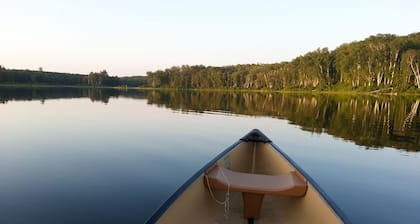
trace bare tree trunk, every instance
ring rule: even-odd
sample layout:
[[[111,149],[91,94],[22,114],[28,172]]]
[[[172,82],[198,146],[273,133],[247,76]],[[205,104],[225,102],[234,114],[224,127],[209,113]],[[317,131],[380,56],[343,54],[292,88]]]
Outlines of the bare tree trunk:
[[[373,80],[372,70],[372,66],[371,61],[369,56],[368,61],[368,72],[369,76],[368,85],[369,86],[373,85],[371,84]]]
[[[420,64],[416,63],[416,75],[417,85],[419,89],[420,87],[420,74],[419,65]]]
[[[323,68],[321,64],[319,64],[320,71],[321,77],[323,74]]]
[[[417,88],[420,88],[420,73],[419,66],[417,62],[415,64],[414,59],[415,57],[414,56],[410,56],[409,59],[410,66],[413,73],[415,77],[415,86],[416,84]]]
[[[382,81],[384,74],[384,72],[383,71],[379,71],[377,74],[377,80],[376,78],[377,84],[378,88],[379,87]]]
[[[266,85],[267,88],[270,88],[269,81],[268,80],[267,75],[265,72],[263,75]]]
[[[398,60],[399,56],[399,52],[400,53],[398,49],[395,55],[393,64],[391,72],[391,76],[389,84],[392,85],[394,80],[395,70]]]

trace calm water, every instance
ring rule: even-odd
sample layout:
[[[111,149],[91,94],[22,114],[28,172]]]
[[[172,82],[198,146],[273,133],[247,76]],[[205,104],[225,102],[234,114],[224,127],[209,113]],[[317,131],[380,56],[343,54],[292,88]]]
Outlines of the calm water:
[[[73,89],[0,89],[0,223],[142,223],[188,178],[221,151],[253,128],[259,128],[310,174],[354,223],[420,223],[420,125],[420,98],[413,97],[325,96],[245,93],[179,92],[100,91]]]

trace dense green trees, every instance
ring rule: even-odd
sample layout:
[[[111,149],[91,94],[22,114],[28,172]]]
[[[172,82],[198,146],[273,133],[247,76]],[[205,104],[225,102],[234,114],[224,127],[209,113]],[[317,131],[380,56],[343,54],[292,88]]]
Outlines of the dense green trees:
[[[346,85],[350,85],[355,88],[362,86],[373,87],[377,88],[384,87],[399,87],[405,89],[412,86],[420,88],[420,84],[415,81],[416,76],[414,70],[411,70],[411,64],[417,64],[420,59],[420,32],[402,37],[398,37],[394,35],[380,35],[372,36],[363,41],[344,45],[341,46],[335,50],[336,58],[337,62],[336,67],[340,78],[340,82]]]
[[[134,87],[146,86],[147,82],[146,77],[144,76],[127,76],[123,77],[118,77],[119,85],[119,86],[123,86]]]
[[[47,72],[43,71],[40,67],[39,71],[7,69],[0,65],[0,83],[7,84],[31,84],[54,85],[76,85],[103,86],[124,86],[135,87],[142,86],[146,85],[146,77],[140,76],[125,77],[109,76],[105,70],[98,72],[92,72],[88,75],[72,74],[65,73]]]
[[[332,51],[325,48],[316,50],[296,58],[290,62],[285,62],[273,64],[254,64],[218,67],[198,65],[194,66],[186,65],[147,73],[147,80],[148,86],[156,88],[207,89],[222,88],[259,89],[277,90],[297,88],[301,89],[362,88],[370,90],[388,88],[397,88],[403,90],[413,87],[420,88],[420,32],[404,36],[400,36],[385,34],[379,34],[368,38],[362,41],[344,44]]]
[[[114,77],[109,77],[109,76],[106,70],[102,70],[104,71],[96,72],[90,72],[90,74],[88,76],[88,85],[98,86],[105,85],[106,83],[110,83],[117,82],[113,85],[118,85],[118,78],[115,79],[115,81],[114,81]]]
[[[86,76],[74,74],[59,73],[51,72],[37,71],[23,70],[7,69],[3,67],[0,71],[0,83],[35,84],[58,85],[80,85],[86,83]]]
[[[187,65],[179,66],[147,73],[147,77],[140,76],[128,77],[109,76],[105,70],[84,75],[46,72],[41,69],[37,71],[6,69],[0,65],[0,83],[20,83],[58,85],[122,86],[134,87],[139,86],[147,86],[155,88],[200,89],[260,89],[271,90],[294,89],[322,90],[331,89],[361,89],[366,90],[389,89],[397,89],[401,91],[409,89],[420,89],[420,33],[414,33],[406,36],[399,36],[387,34],[378,34],[361,41],[344,44],[332,51],[325,48],[316,50],[295,58],[292,61],[272,64],[254,64],[225,66],[221,67],[197,65],[191,66]]]

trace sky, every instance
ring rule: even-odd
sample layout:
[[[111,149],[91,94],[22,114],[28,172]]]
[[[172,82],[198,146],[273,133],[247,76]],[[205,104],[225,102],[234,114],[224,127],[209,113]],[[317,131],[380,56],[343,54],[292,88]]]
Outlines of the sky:
[[[216,66],[257,63],[272,63],[291,60],[298,56],[319,48],[327,47],[332,50],[344,43],[361,40],[379,33],[389,33],[399,35],[405,35],[420,31],[420,1],[416,0],[383,1],[375,0],[354,0],[350,1],[328,0],[276,0],[209,0],[205,1],[195,0],[139,0],[135,1],[121,0],[110,1],[104,0],[26,0],[0,0],[0,65],[10,68],[23,69],[37,69],[42,67],[44,71],[64,72],[85,74],[106,69],[110,75],[124,76],[145,75],[147,71],[154,71],[180,65],[194,65],[198,64]]]

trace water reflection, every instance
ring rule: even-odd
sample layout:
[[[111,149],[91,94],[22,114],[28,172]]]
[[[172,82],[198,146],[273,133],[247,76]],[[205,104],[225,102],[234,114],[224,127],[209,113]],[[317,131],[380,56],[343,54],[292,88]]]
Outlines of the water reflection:
[[[89,97],[92,102],[98,102],[108,103],[110,98],[119,96],[140,99],[147,99],[148,103],[184,112],[207,113],[220,112],[224,113],[257,116],[265,116],[288,120],[292,123],[298,125],[304,130],[316,133],[324,132],[338,137],[353,141],[357,144],[369,148],[391,147],[413,151],[420,151],[420,119],[419,110],[420,98],[404,96],[330,95],[263,93],[258,93],[199,91],[148,91],[105,89],[53,88],[22,89],[10,88],[1,88],[0,93],[0,102],[6,103],[10,100],[44,100],[54,98],[72,98]]]
[[[415,151],[420,150],[420,124],[419,107],[420,99],[411,97],[381,96],[321,95],[284,94],[276,93],[232,93],[210,92],[155,92],[148,93],[148,103],[162,105],[175,110],[200,112],[213,111],[223,111],[228,113],[258,116],[268,116],[288,120],[292,123],[301,126],[303,130],[319,133],[325,132],[337,137],[353,141],[357,144],[368,148],[391,147]]]
[[[108,89],[86,88],[76,88],[72,87],[62,88],[49,87],[41,88],[22,88],[4,87],[0,87],[0,103],[5,104],[9,101],[16,100],[32,101],[33,100],[40,100],[43,102],[48,99],[60,99],[81,98],[88,97],[93,102],[99,102],[108,103],[110,98],[116,98],[120,96],[128,96],[126,97],[145,99],[146,97],[146,92],[129,89],[122,90],[110,88]]]

